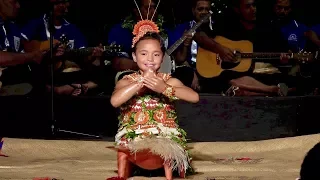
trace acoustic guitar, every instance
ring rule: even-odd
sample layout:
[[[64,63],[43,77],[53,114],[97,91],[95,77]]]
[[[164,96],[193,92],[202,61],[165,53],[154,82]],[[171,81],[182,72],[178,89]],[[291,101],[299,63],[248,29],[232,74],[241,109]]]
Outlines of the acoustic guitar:
[[[72,69],[74,69],[70,71],[77,71],[81,69],[78,66],[75,61],[78,59],[73,57],[79,57],[80,60],[82,58],[80,57],[85,57],[91,55],[94,49],[94,47],[90,47],[78,49],[74,49],[70,47],[68,38],[64,35],[62,35],[59,39],[59,40],[55,39],[53,40],[54,48],[55,49],[60,46],[62,46],[65,50],[64,55],[58,59],[64,59],[62,60],[54,61],[55,69],[59,69],[62,65],[64,62],[67,66],[67,68]],[[32,40],[25,46],[25,50],[26,52],[30,52],[38,50],[46,51],[50,50],[50,40],[42,41]],[[115,43],[111,43],[110,45],[100,47],[103,49],[103,57],[113,55],[118,52],[121,52],[122,48],[120,45],[116,45]],[[70,70],[65,70],[68,71]]]
[[[218,54],[212,52],[199,47],[198,50],[196,68],[200,75],[206,78],[211,78],[219,76],[222,72],[227,70],[231,71],[242,72],[247,72],[252,66],[252,60],[264,62],[269,62],[273,60],[279,61],[279,59],[282,53],[271,53],[257,52],[253,52],[253,44],[249,41],[245,40],[237,41],[233,41],[221,36],[217,36],[214,40],[218,43],[232,50],[237,58],[237,62],[225,62],[220,58]],[[296,60],[300,63],[307,63],[317,58],[318,53],[284,53],[290,56],[290,59]]]
[[[163,61],[159,70],[159,72],[166,73],[172,73],[172,71],[175,71],[175,66],[176,68],[175,62],[172,58],[171,60],[171,54],[184,42],[187,37],[187,35],[184,35],[180,38],[172,45],[170,47],[166,52],[164,56]],[[203,17],[191,28],[186,32],[186,34],[190,34],[195,32],[212,14],[212,11],[209,11],[209,13]],[[211,7],[213,4],[212,2]]]
[[[64,35],[63,35],[58,39],[60,40],[54,39],[53,42],[55,48],[56,48],[61,45],[63,45],[66,49],[65,54],[71,55],[70,54],[78,56],[85,56],[89,55],[93,52],[94,48],[95,47],[90,47],[78,49],[73,49],[68,45],[69,41],[67,37]],[[25,52],[30,52],[40,50],[47,51],[45,50],[50,50],[50,40],[43,41],[33,40],[29,42],[28,42],[26,47],[24,48]],[[104,55],[109,55],[113,53],[120,52],[122,48],[120,45],[116,45],[115,43],[111,43],[110,45],[100,47],[103,49],[104,53]]]

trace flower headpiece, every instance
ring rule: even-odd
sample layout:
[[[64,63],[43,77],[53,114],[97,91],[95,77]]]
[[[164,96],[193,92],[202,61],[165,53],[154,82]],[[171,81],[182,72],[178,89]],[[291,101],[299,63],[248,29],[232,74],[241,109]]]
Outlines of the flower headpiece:
[[[145,20],[144,21],[140,10],[137,3],[136,4],[136,0],[134,0],[135,3],[139,12],[140,16],[142,20],[138,22],[137,23],[134,27],[133,32],[132,32],[135,37],[133,38],[132,43],[132,48],[138,42],[141,37],[143,37],[146,33],[151,32],[158,33],[160,32],[158,27],[156,23],[152,21],[152,20],[159,5],[160,1],[161,0],[159,0],[157,5],[155,11],[150,20],[148,20],[149,12],[150,7],[151,3],[152,0],[149,0],[149,6],[148,10],[147,19]]]

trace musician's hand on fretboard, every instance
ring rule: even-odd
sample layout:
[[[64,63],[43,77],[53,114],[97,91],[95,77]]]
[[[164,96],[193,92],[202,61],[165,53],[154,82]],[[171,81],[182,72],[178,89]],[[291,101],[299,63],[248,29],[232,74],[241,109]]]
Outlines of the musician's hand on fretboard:
[[[93,48],[92,55],[90,56],[95,57],[102,57],[104,50],[102,44],[101,44],[98,46]]]

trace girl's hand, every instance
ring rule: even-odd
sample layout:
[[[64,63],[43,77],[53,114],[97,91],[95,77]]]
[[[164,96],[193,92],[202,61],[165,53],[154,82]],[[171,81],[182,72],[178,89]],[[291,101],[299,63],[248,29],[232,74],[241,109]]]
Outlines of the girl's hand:
[[[144,77],[143,82],[145,87],[146,87],[154,91],[155,92],[160,93],[164,92],[165,88],[166,90],[167,85],[162,78],[155,76],[152,76],[148,77]]]
[[[155,73],[152,69],[148,69],[148,71],[144,72],[143,77],[151,77],[156,76]]]

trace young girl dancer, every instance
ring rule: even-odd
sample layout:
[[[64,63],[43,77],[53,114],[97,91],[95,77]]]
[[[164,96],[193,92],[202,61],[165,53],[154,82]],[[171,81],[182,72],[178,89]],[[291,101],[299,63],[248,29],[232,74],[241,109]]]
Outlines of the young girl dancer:
[[[191,89],[185,86],[177,79],[173,78],[168,74],[158,73],[165,51],[164,43],[158,33],[158,27],[152,21],[144,20],[136,24],[133,34],[137,36],[133,40],[133,51],[132,55],[140,70],[132,74],[126,76],[117,83],[111,98],[111,104],[115,107],[120,107],[119,128],[115,138],[118,151],[117,153],[118,161],[118,177],[108,179],[126,179],[132,175],[131,170],[133,163],[141,168],[151,170],[164,168],[165,174],[167,180],[172,180],[172,174],[173,170],[177,169],[181,177],[185,177],[185,172],[190,166],[190,158],[186,149],[186,134],[183,130],[179,128],[177,121],[177,115],[172,101],[179,99],[193,103],[199,102],[199,95]]]

